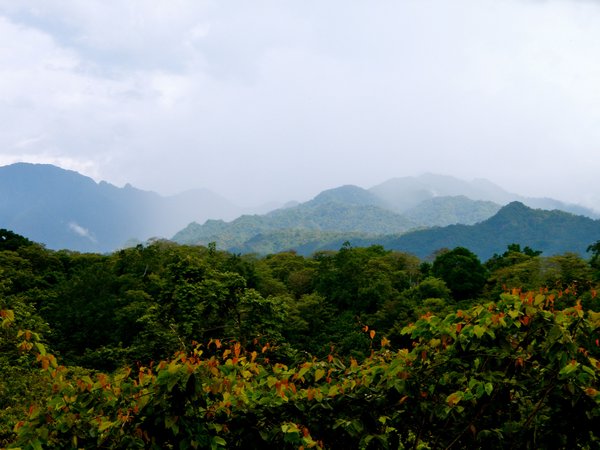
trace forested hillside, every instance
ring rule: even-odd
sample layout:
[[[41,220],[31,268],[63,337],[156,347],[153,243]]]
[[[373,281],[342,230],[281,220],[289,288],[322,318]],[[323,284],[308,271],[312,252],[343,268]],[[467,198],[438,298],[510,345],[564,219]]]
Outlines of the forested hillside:
[[[466,247],[483,259],[487,259],[515,241],[539,249],[546,255],[551,255],[572,252],[584,255],[588,245],[600,236],[600,221],[556,210],[552,211],[530,208],[519,202],[514,202],[500,209],[491,217],[473,225],[457,224],[441,227],[405,230],[410,222],[405,218],[374,206],[356,206],[333,203],[309,203],[292,208],[279,210],[263,216],[244,216],[232,222],[208,221],[203,225],[191,224],[175,236],[174,240],[180,243],[206,245],[210,242],[215,242],[221,247],[233,252],[266,254],[293,249],[306,257],[317,251],[338,249],[346,240],[356,246],[382,245],[386,248],[410,253],[425,259],[431,257],[440,248]],[[426,221],[434,215],[439,220],[450,217],[462,209],[465,198],[454,202],[451,198],[439,197],[427,202],[426,208],[417,207],[413,210],[415,215]],[[497,208],[493,203],[478,202],[490,212]],[[450,215],[446,208],[449,204],[454,212]]]
[[[184,244],[199,244],[204,245],[215,241],[219,246],[230,249],[243,248],[254,238],[284,231],[291,235],[296,232],[309,232],[313,239],[322,234],[327,238],[334,234],[343,236],[349,233],[361,233],[367,235],[380,235],[401,233],[415,227],[415,223],[398,214],[372,205],[351,205],[335,202],[318,202],[301,204],[295,207],[277,210],[265,215],[243,216],[231,222],[217,221],[208,221],[202,225],[193,223],[172,237],[175,241]],[[292,238],[281,247],[276,246],[276,240],[269,239],[273,244],[272,252],[296,247],[301,243]]]
[[[347,243],[336,251],[318,252],[307,258],[292,251],[260,256],[229,253],[214,246],[186,246],[160,240],[105,255],[49,250],[9,230],[0,230],[0,311],[1,317],[0,446],[27,448],[474,448],[595,448],[600,412],[598,377],[600,373],[600,306],[597,294],[600,281],[600,241],[590,243],[586,259],[573,253],[546,256],[537,249],[513,243],[483,262],[466,247],[440,250],[431,264],[413,255],[378,246],[354,247]]]
[[[590,241],[595,241],[600,234],[600,220],[595,220],[582,216],[578,216],[557,210],[551,211],[530,208],[519,202],[514,202],[502,208],[495,216],[473,226],[459,225],[415,231],[401,236],[367,240],[369,244],[376,243],[392,249],[400,249],[424,258],[441,248],[452,248],[456,246],[463,246],[473,250],[481,259],[487,259],[511,243],[516,242],[541,250],[547,255],[559,254],[567,252],[573,252],[583,256]],[[365,245],[365,241],[356,240],[354,245]]]

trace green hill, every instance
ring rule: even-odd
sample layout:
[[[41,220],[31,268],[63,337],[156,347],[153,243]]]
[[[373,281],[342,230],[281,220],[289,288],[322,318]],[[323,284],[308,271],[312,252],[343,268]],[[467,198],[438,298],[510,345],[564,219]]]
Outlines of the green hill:
[[[441,248],[453,248],[459,246],[468,248],[484,260],[490,258],[495,253],[501,253],[510,243],[516,243],[543,251],[544,256],[572,252],[584,255],[588,245],[600,239],[600,221],[556,210],[550,211],[530,208],[519,202],[513,202],[499,210],[496,215],[480,223],[473,225],[453,225],[416,231],[399,236],[388,236],[380,239],[351,241],[353,245],[362,245],[368,242],[382,244],[388,248],[412,253],[422,258],[428,257]]]
[[[275,232],[280,237],[286,235],[281,248],[273,241],[268,247],[276,251],[292,248],[305,244],[307,241],[328,242],[332,235],[342,234],[352,236],[357,234],[380,235],[402,233],[415,227],[414,223],[402,216],[373,205],[359,205],[345,204],[333,201],[325,202],[315,200],[290,208],[280,209],[264,215],[245,215],[231,222],[217,221],[208,221],[202,225],[193,222],[173,237],[173,241],[184,244],[207,244],[214,241],[220,248],[231,249],[248,249],[248,241],[264,241]]]

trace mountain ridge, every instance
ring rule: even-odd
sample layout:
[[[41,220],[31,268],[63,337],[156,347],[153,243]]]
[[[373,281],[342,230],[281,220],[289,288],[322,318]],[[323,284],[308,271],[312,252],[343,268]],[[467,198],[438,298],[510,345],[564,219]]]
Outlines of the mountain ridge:
[[[422,258],[428,258],[441,248],[467,247],[483,260],[490,258],[495,253],[500,253],[510,244],[515,243],[542,251],[546,256],[570,252],[585,255],[588,246],[600,238],[600,220],[557,210],[533,209],[516,200],[503,207],[493,216],[482,222],[472,225],[464,225],[460,224],[415,231],[400,236],[362,241],[355,241],[356,245],[368,245],[375,243],[383,245],[387,248],[406,251]]]
[[[14,231],[54,249],[65,248],[78,251],[108,252],[120,248],[127,242],[140,242],[152,237],[170,238],[192,244],[218,242],[221,247],[249,250],[260,248],[274,251],[298,247],[315,249],[330,240],[363,239],[396,236],[428,227],[461,224],[473,225],[488,219],[501,210],[501,205],[492,201],[468,198],[466,194],[481,198],[522,197],[508,192],[486,180],[478,179],[469,182],[445,175],[426,174],[419,177],[399,177],[367,189],[350,184],[325,190],[306,202],[301,203],[289,202],[277,209],[270,211],[255,209],[252,214],[207,189],[193,189],[175,195],[164,197],[154,192],[140,190],[128,184],[121,188],[103,181],[99,182],[71,170],[62,169],[53,165],[18,163],[0,168],[0,226]],[[556,205],[593,216],[593,212],[577,205],[565,205],[555,199],[527,199],[530,204]]]

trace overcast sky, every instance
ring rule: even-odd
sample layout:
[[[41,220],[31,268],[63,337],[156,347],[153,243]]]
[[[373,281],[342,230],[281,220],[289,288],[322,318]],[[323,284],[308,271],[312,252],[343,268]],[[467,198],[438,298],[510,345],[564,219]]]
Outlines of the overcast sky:
[[[393,177],[433,172],[469,179],[486,178],[515,193],[570,200],[600,209],[600,1],[577,0],[397,0],[393,1],[311,0],[235,1],[219,0],[0,0],[0,165],[20,161],[53,163],[120,186],[126,183],[165,194],[203,186],[246,206],[270,200],[306,200],[323,189],[351,183],[367,188]]]

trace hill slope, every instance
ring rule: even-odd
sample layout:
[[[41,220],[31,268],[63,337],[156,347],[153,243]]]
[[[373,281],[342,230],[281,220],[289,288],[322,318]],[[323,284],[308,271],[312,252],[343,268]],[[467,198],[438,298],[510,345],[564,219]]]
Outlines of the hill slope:
[[[382,244],[388,248],[409,252],[425,259],[441,248],[467,247],[483,260],[490,258],[495,253],[502,253],[510,243],[516,243],[543,251],[543,255],[549,255],[573,252],[585,255],[587,246],[600,239],[600,221],[556,210],[550,211],[530,208],[519,202],[513,202],[503,208],[494,216],[480,223],[473,225],[452,225],[446,227],[415,231],[396,237],[389,236],[381,239],[351,241],[355,245],[364,245],[374,243]]]
[[[274,232],[284,248],[274,245],[270,246],[275,251],[293,248],[308,240],[315,240],[325,242],[334,234],[361,234],[379,235],[405,232],[415,226],[413,222],[400,215],[371,204],[348,204],[336,201],[334,196],[317,196],[317,198],[294,207],[276,210],[265,215],[243,216],[229,223],[222,221],[208,221],[204,224],[192,223],[172,237],[174,241],[187,244],[207,244],[215,241],[220,248],[249,250],[248,240],[262,241],[261,247],[265,247],[265,240],[272,236],[275,240]],[[282,241],[283,235],[288,237]]]

